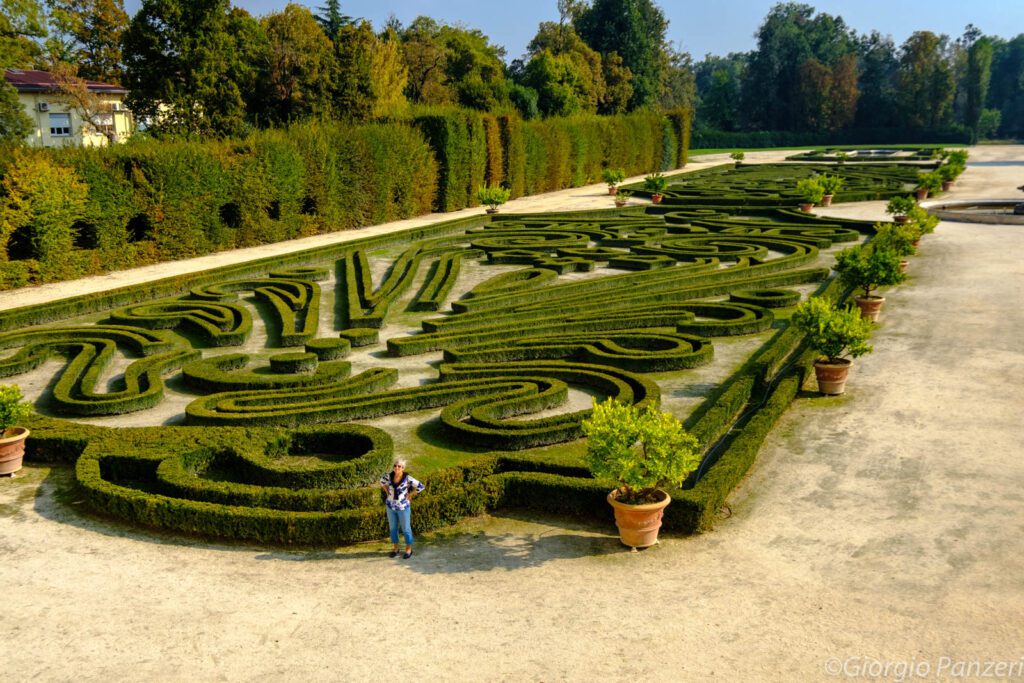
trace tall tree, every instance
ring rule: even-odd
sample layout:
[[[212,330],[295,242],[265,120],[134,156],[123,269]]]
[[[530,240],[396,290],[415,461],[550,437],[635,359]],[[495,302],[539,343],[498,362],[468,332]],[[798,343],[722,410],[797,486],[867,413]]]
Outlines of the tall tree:
[[[265,16],[260,22],[267,39],[266,62],[266,110],[272,122],[289,122],[311,117],[329,117],[332,109],[332,88],[338,76],[339,69],[333,45],[309,10],[302,6],[289,3],[283,11]]]
[[[594,113],[604,101],[606,88],[601,55],[585,44],[571,25],[563,23],[543,22],[527,49],[531,57],[520,80],[522,84],[534,89],[538,94],[538,107],[543,114],[548,116],[557,115],[561,116],[579,113]]]
[[[857,125],[864,127],[884,127],[897,125],[899,116],[896,100],[896,77],[898,62],[895,45],[890,36],[884,36],[877,31],[873,31],[869,34],[861,37],[858,42],[859,68],[860,72],[859,83],[860,96],[856,119]]]
[[[947,123],[950,119],[955,91],[955,85],[952,68],[944,53],[944,49],[948,39],[927,31],[919,31],[912,34],[901,46],[897,79],[901,112],[906,123],[912,127],[935,128]]]
[[[1008,41],[995,41],[989,93],[987,106],[1000,111],[1001,124],[999,134],[1007,137],[1024,138],[1024,32]]]
[[[365,120],[391,113],[395,113],[405,106],[406,101],[403,94],[409,74],[401,58],[398,40],[388,33],[383,40],[375,35],[369,23],[363,22],[342,27],[336,43],[339,71],[335,93],[335,105],[337,113],[340,117],[353,120]]]
[[[39,40],[47,35],[44,9],[38,0],[0,0],[0,69],[19,68],[31,68],[40,57],[42,53]]]
[[[977,133],[980,119],[986,103],[990,83],[993,52],[993,45],[990,39],[982,37],[971,44],[967,51],[966,88],[966,100],[964,114],[964,123]]]
[[[801,111],[800,84],[800,66],[812,59],[830,68],[843,56],[855,51],[854,35],[841,18],[822,13],[816,15],[813,6],[794,3],[779,3],[772,8],[757,32],[757,49],[752,53],[743,86],[744,104],[754,126],[770,129],[788,129],[799,126],[806,120]]]
[[[697,98],[695,76],[692,57],[688,52],[678,51],[668,46],[664,52],[665,64],[665,75],[660,105],[667,110],[683,107],[691,110],[695,107]]]
[[[695,85],[697,92],[697,107],[696,120],[700,125],[717,130],[731,131],[739,129],[742,124],[741,89],[749,57],[748,53],[731,53],[724,57],[708,55],[694,66]]]
[[[236,62],[240,57],[236,36],[231,33],[228,0],[143,0],[142,7],[132,20],[124,38],[125,85],[129,91],[128,106],[156,132],[227,135],[240,133],[243,129],[245,114],[243,95],[233,76],[239,69]]]
[[[353,18],[341,12],[340,4],[340,0],[328,0],[325,6],[318,8],[320,13],[316,15],[316,19],[329,39],[333,42],[337,42],[339,34],[343,28],[353,23]]]
[[[631,108],[657,105],[663,92],[667,60],[665,39],[668,23],[660,9],[650,0],[595,0],[591,6],[581,11],[574,22],[576,29],[589,46],[604,55],[615,52],[621,56],[624,66],[630,69],[633,76],[632,84],[634,92],[630,102]]]
[[[129,21],[121,0],[48,0],[50,15],[50,38],[47,42],[53,57],[77,66],[77,74],[80,78],[118,84],[123,76],[121,44]]]

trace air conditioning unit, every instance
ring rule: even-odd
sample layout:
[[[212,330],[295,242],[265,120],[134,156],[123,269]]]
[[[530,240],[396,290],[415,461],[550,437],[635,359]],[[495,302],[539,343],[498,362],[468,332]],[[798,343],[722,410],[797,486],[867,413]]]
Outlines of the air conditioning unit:
[[[49,104],[46,102],[40,102],[37,104],[37,108],[39,112],[44,112],[44,113],[49,111]]]

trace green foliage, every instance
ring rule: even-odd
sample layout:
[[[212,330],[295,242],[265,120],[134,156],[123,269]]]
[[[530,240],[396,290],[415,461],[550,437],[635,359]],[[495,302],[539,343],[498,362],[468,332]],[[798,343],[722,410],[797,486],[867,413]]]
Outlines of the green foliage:
[[[508,201],[511,195],[511,191],[500,186],[480,186],[477,191],[477,201],[481,204],[495,210],[500,206]]]
[[[0,208],[0,260],[7,260],[8,252],[14,247],[22,252],[22,257],[37,259],[40,278],[45,281],[64,279],[80,275],[73,254],[77,223],[85,214],[88,189],[72,168],[58,164],[45,152],[17,151],[2,181],[3,196]]]
[[[280,124],[311,117],[325,119],[332,113],[332,92],[340,81],[340,71],[331,40],[326,36],[309,10],[297,4],[288,4],[282,11],[269,14],[263,17],[260,22],[267,39],[265,77],[260,81],[264,91],[260,101],[262,112],[268,122]]]
[[[809,345],[825,356],[831,362],[836,362],[847,356],[854,358],[870,353],[872,348],[868,343],[872,330],[872,321],[862,318],[860,312],[854,308],[839,309],[829,301],[820,297],[812,297],[797,307],[790,320],[799,331],[806,335]]]
[[[729,157],[739,164],[745,160],[745,153],[742,151],[735,151],[729,154]]]
[[[16,385],[0,385],[0,434],[13,426],[17,426],[31,414],[31,405],[24,401],[20,388]]]
[[[74,0],[48,0],[51,32],[47,42],[51,55],[77,66],[77,74],[80,78],[110,83],[120,83],[122,75],[121,42],[129,20],[120,0],[88,0],[81,2]]]
[[[630,504],[648,502],[656,488],[668,486],[680,486],[687,476],[700,465],[701,456],[697,439],[687,432],[680,421],[670,413],[658,411],[652,406],[642,408],[609,400],[603,403],[595,402],[591,416],[583,422],[583,432],[588,439],[586,461],[595,477],[614,480],[622,490],[621,501]]]
[[[906,216],[917,206],[916,201],[913,196],[897,196],[891,198],[888,202],[886,208],[886,213],[897,216]]]
[[[817,179],[821,186],[825,195],[835,195],[845,186],[845,179],[841,176],[835,175],[823,174],[817,178]]]
[[[845,249],[837,255],[835,269],[839,274],[842,281],[849,286],[861,288],[865,297],[870,297],[872,289],[898,284],[904,281],[906,276],[900,269],[899,254],[892,250],[875,246],[874,248],[866,247],[853,247]]]
[[[645,177],[644,182],[644,189],[655,194],[662,194],[668,186],[668,180],[662,173],[654,173]]]
[[[932,234],[939,223],[938,217],[933,215],[923,208],[915,204],[907,213],[909,224],[914,225],[920,234]]]
[[[796,194],[804,203],[815,204],[819,203],[825,194],[825,190],[819,179],[811,177],[798,180],[796,184]]]
[[[20,144],[34,131],[35,127],[30,117],[26,114],[14,88],[4,80],[0,79],[0,144]]]
[[[876,223],[874,227],[876,232],[871,244],[872,248],[891,251],[902,257],[916,254],[915,241],[920,238],[921,234],[915,223],[898,224],[888,223]]]
[[[626,176],[625,171],[620,168],[605,168],[602,172],[602,178],[605,183],[612,187],[616,186],[625,180]]]
[[[625,189],[619,189],[614,196],[616,203],[624,203],[631,199],[634,193],[632,191]]]
[[[919,174],[917,190],[926,190],[930,193],[936,193],[941,190],[942,182],[942,176],[937,170]]]

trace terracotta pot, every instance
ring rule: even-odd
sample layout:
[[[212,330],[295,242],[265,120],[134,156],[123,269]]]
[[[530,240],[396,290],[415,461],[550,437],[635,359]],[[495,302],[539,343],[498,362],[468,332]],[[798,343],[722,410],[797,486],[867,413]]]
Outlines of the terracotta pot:
[[[663,195],[655,193],[656,194],[652,194],[651,199],[652,203],[657,204],[661,204],[663,199]]]
[[[909,222],[909,216],[901,214],[896,214],[898,215],[894,215],[894,222],[898,224],[905,224]]]
[[[608,194],[613,196],[617,194],[618,190],[617,186],[608,185]]]
[[[885,301],[885,297],[877,296],[864,297],[858,296],[854,300],[861,312],[861,317],[876,322],[879,318],[882,307]]]
[[[844,358],[834,363],[822,360],[816,361],[814,365],[819,391],[827,395],[839,395],[844,393],[849,371],[853,362]]]
[[[628,201],[624,200],[616,200],[614,205],[618,208],[622,208],[626,206]]]
[[[909,265],[909,261],[901,258],[900,263],[900,268],[901,272],[906,273],[908,269]]]
[[[820,206],[827,207],[831,206],[833,199],[833,195],[829,194],[824,194]]]
[[[19,427],[12,427],[4,432],[0,442],[0,475],[4,476],[13,474],[21,469],[25,447],[25,441],[30,432],[27,428]]]
[[[926,189],[920,189],[916,191],[916,197],[918,201],[921,201],[927,199],[929,195],[929,191]]]
[[[660,490],[656,491],[657,495],[664,498],[656,502],[647,504],[633,505],[622,503],[618,501],[619,490],[617,489],[607,495],[608,502],[613,508],[621,542],[625,545],[635,548],[645,548],[657,543],[658,532],[662,524],[663,511],[671,501],[669,494]]]
[[[920,245],[921,238],[920,237],[912,241],[912,246],[917,247]]]
[[[487,214],[496,214],[500,211],[496,208],[487,208],[486,211]]]
[[[952,187],[954,181],[943,181],[942,184],[942,191],[947,192],[945,191],[949,191]]]
[[[802,203],[799,205],[801,210],[806,213],[810,213],[814,207],[814,203]]]

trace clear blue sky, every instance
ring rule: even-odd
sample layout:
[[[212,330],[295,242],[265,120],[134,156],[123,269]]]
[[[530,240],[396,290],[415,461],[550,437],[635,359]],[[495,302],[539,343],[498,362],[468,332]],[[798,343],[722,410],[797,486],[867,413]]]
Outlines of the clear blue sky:
[[[986,34],[1010,38],[1024,31],[1024,0],[823,0],[809,3],[819,11],[841,16],[860,34],[875,29],[892,36],[898,45],[916,30],[926,30],[958,37],[968,23],[973,23]],[[341,0],[342,10],[349,15],[367,19],[379,28],[393,12],[404,24],[422,14],[449,23],[459,23],[482,30],[493,42],[506,48],[510,59],[520,56],[541,22],[558,19],[556,0]],[[770,0],[655,0],[670,21],[668,36],[673,44],[692,54],[698,60],[708,53],[723,55],[731,52],[751,50],[755,45],[753,34],[774,3]],[[234,0],[234,4],[257,16],[283,8],[288,0]],[[141,0],[126,0],[126,8],[130,15],[137,11]],[[302,2],[316,11],[321,0]]]

